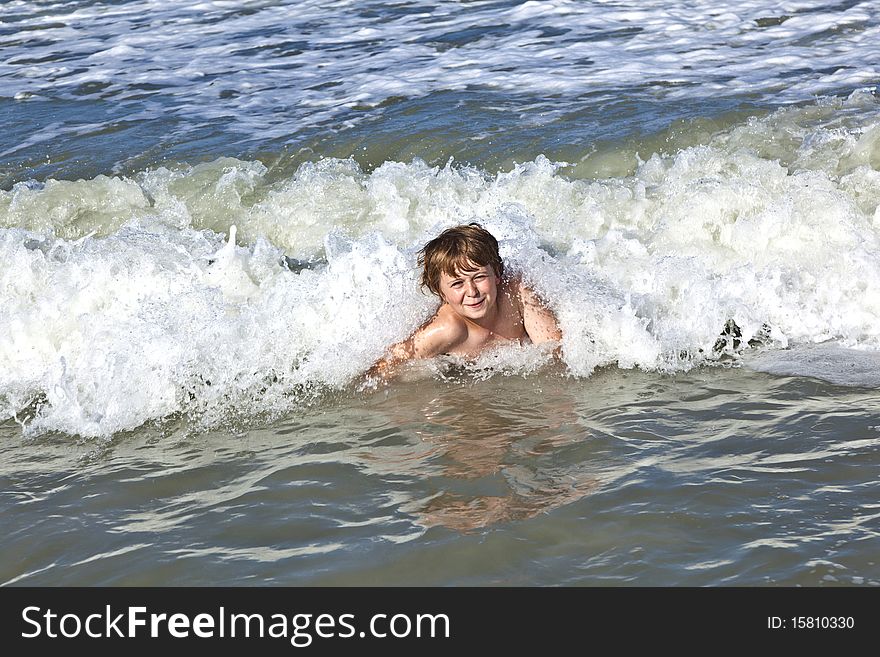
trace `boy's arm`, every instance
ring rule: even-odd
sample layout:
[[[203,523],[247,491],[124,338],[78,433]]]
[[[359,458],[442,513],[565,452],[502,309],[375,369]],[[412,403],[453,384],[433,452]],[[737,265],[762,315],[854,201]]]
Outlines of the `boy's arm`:
[[[410,360],[431,358],[446,351],[463,342],[467,335],[467,329],[458,322],[451,321],[438,314],[421,327],[409,338],[390,347],[385,356],[374,364],[367,373],[367,377],[376,377],[387,379],[396,374],[400,367]]]
[[[553,341],[559,343],[562,339],[562,334],[554,314],[529,287],[520,285],[520,297],[522,304],[523,323],[525,330],[532,342],[536,344]]]

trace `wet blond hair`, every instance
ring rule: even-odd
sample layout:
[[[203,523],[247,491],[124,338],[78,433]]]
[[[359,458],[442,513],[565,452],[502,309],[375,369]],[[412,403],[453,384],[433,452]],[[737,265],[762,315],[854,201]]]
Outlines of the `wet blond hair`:
[[[466,272],[482,266],[491,266],[496,276],[502,277],[504,268],[496,238],[475,221],[465,225],[459,225],[447,229],[430,241],[419,251],[418,264],[422,267],[421,284],[440,297],[440,279],[442,272],[454,277],[459,272]]]

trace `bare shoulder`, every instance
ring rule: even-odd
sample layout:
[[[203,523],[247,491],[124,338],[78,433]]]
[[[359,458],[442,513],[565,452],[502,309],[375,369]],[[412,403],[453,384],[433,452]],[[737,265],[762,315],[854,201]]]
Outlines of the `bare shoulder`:
[[[367,379],[378,377],[386,380],[395,374],[403,364],[414,359],[427,359],[446,352],[465,341],[468,335],[467,326],[444,304],[435,315],[415,331],[409,338],[390,347],[385,356],[375,363],[367,372]]]
[[[510,296],[516,303],[521,314],[529,307],[539,307],[546,308],[546,304],[536,292],[523,281],[520,275],[515,275],[507,279],[505,283]]]
[[[430,358],[453,348],[467,339],[468,335],[468,330],[464,320],[453,311],[448,305],[444,304],[438,310],[433,317],[415,332],[412,337],[415,357],[420,358]]]
[[[559,341],[562,337],[555,314],[546,302],[532,289],[520,279],[511,279],[511,290],[518,300],[523,319],[525,329],[531,340],[536,343]]]

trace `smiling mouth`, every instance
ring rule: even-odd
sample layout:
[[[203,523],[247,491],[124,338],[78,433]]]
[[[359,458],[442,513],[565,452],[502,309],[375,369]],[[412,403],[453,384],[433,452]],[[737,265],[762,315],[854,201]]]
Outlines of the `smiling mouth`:
[[[476,308],[480,306],[485,302],[485,297],[478,302],[473,304],[465,304],[467,307],[472,308]]]

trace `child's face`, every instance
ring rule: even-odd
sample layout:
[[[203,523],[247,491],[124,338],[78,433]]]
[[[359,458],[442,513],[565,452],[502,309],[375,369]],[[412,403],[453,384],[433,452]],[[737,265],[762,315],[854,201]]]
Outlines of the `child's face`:
[[[441,296],[451,307],[458,314],[466,318],[475,320],[483,318],[493,312],[497,299],[497,292],[500,281],[491,266],[481,266],[469,271],[457,271],[454,276],[441,272],[440,281],[440,288]]]

